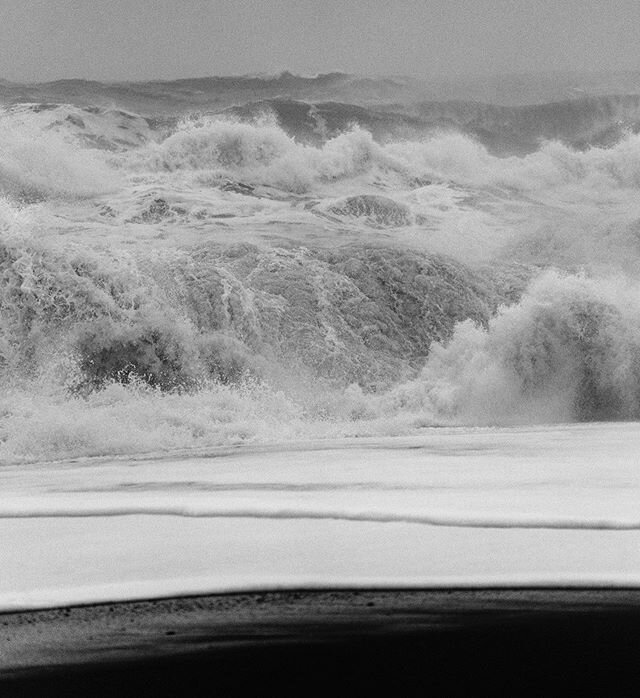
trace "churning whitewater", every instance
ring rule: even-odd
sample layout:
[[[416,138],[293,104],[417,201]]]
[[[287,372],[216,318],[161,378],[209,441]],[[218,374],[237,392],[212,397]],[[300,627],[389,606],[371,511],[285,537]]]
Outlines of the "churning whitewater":
[[[109,85],[71,81],[31,87],[0,82],[0,440],[0,461],[23,462],[329,437],[411,434],[436,425],[499,425],[640,419],[640,98],[597,96],[531,106],[428,101],[411,82],[361,80],[338,74],[305,79],[285,74],[275,77]]]

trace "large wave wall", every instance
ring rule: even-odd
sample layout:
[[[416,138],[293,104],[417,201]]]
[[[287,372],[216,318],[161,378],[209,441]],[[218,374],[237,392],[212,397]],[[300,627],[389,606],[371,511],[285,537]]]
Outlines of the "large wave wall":
[[[139,116],[117,105],[23,104],[8,106],[0,119],[0,459],[21,461],[195,447],[248,440],[274,440],[343,435],[407,433],[435,424],[481,424],[640,419],[640,305],[638,292],[640,136],[634,134],[635,97],[579,105],[536,107],[539,117],[468,106],[431,107],[427,126],[414,120],[428,107],[406,107],[401,125],[383,105],[347,108],[330,102],[291,107],[292,102],[242,102],[221,114]],[[485,125],[510,119],[532,144],[534,123],[559,137],[499,154],[476,134],[480,112]],[[606,131],[610,136],[585,142],[585,134]],[[567,125],[580,109],[584,110],[572,134]],[[377,113],[377,127],[366,127]]]

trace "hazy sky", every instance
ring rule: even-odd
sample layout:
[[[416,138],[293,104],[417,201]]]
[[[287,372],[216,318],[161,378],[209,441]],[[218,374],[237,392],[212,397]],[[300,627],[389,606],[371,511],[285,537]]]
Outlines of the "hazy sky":
[[[373,74],[409,74],[423,77],[465,74],[561,70],[640,69],[640,0],[388,0],[0,0],[0,77],[13,80],[36,81],[70,77],[105,79],[136,79],[275,72],[286,69],[305,74],[335,70]]]

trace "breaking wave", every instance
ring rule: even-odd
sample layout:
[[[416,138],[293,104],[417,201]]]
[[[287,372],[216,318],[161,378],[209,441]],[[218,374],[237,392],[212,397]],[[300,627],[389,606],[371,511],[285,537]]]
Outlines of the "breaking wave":
[[[122,174],[196,172],[204,176],[203,183],[229,179],[270,186],[290,193],[313,193],[317,186],[366,177],[368,182],[376,178],[390,188],[423,186],[439,181],[461,185],[509,187],[526,192],[575,185],[608,194],[620,188],[640,187],[640,136],[626,130],[614,144],[578,150],[558,141],[542,142],[536,151],[524,156],[495,157],[479,140],[463,132],[432,131],[412,140],[397,139],[386,143],[377,142],[369,131],[355,125],[314,145],[299,142],[278,123],[273,114],[264,113],[252,124],[223,117],[202,117],[182,119],[168,135],[160,130],[153,135],[144,119],[112,110],[83,114],[84,120],[92,119],[90,124],[83,123],[81,110],[50,108],[43,123],[25,117],[25,113],[14,110],[4,115],[0,165],[0,192],[25,203],[51,198],[83,198],[109,192],[123,186]],[[107,158],[100,150],[123,150],[123,155]],[[26,116],[41,117],[40,111]]]
[[[268,266],[280,261],[278,287],[260,286],[259,275],[251,291],[222,274],[220,296],[226,300],[215,311],[215,275],[229,269],[208,267],[210,295],[190,296],[192,323],[175,310],[173,319],[157,316],[134,301],[108,300],[112,318],[94,318],[105,299],[64,300],[86,322],[68,322],[69,335],[61,337],[62,315],[57,318],[58,347],[67,343],[68,353],[53,357],[45,323],[33,323],[25,340],[33,358],[39,353],[41,368],[28,395],[18,388],[3,395],[3,450],[6,457],[32,459],[218,445],[245,440],[271,441],[319,437],[409,433],[417,428],[437,424],[499,424],[640,419],[640,308],[637,283],[547,272],[534,281],[518,303],[504,306],[492,317],[500,299],[487,278],[476,278],[472,295],[471,275],[437,260],[424,260],[420,273],[425,282],[400,278],[393,299],[385,300],[383,287],[391,278],[378,278],[379,290],[371,288],[380,272],[361,250],[351,250],[365,257],[358,263],[342,257],[343,275],[325,270],[325,325],[313,330],[318,299],[307,296],[319,290],[302,280],[328,262],[310,259],[295,279],[286,268],[291,259],[268,258]],[[395,317],[381,307],[397,303],[412,287],[418,289],[429,283],[431,308],[405,298]],[[346,298],[356,289],[354,279],[371,287],[351,304]],[[394,259],[396,274],[403,266],[392,256],[375,259],[387,266]],[[203,302],[207,311],[196,324]]]
[[[34,203],[48,199],[78,199],[87,198],[115,190],[118,185],[118,176],[97,153],[83,148],[61,134],[43,130],[34,124],[26,123],[21,119],[5,115],[0,120],[0,195],[24,204]]]
[[[314,184],[352,178],[375,171],[403,171],[404,165],[373,140],[371,134],[358,128],[329,140],[319,147],[299,144],[276,124],[249,124],[219,119],[207,119],[182,123],[178,130],[158,145],[151,145],[145,152],[135,155],[142,167],[161,171],[198,170],[222,177],[232,177],[255,184],[263,184],[294,193],[304,193],[312,190]]]
[[[308,145],[297,141],[276,124],[265,121],[251,124],[220,119],[206,119],[184,121],[177,131],[158,144],[152,143],[133,154],[134,167],[159,171],[200,171],[222,181],[227,178],[274,187],[288,192],[301,193],[313,192],[316,186],[365,177],[376,178],[391,188],[424,186],[436,181],[457,183],[462,185],[507,187],[526,192],[569,186],[579,186],[606,195],[620,188],[638,188],[640,184],[640,135],[627,133],[611,147],[594,147],[581,151],[557,141],[544,142],[538,150],[525,156],[497,157],[478,141],[463,133],[440,132],[415,140],[383,144],[376,142],[368,131],[355,127],[318,145]]]
[[[0,120],[0,458],[14,461],[205,446],[242,441],[411,432],[428,425],[640,419],[640,304],[638,300],[640,136],[635,133],[637,99],[598,98],[593,103],[510,108],[402,103],[400,122],[389,105],[301,104],[267,95],[260,103],[217,114],[156,113],[144,118],[115,106],[29,105],[7,108]],[[498,154],[488,135],[504,117],[514,145]],[[329,91],[344,82],[333,77],[321,88]],[[469,254],[474,244],[485,254]]]
[[[455,415],[474,422],[540,421],[637,420],[640,416],[640,322],[639,285],[622,279],[590,279],[583,275],[569,275],[547,272],[535,280],[519,303],[503,309],[483,329],[467,321],[457,326],[450,341],[445,345],[434,346],[419,380],[437,413]]]

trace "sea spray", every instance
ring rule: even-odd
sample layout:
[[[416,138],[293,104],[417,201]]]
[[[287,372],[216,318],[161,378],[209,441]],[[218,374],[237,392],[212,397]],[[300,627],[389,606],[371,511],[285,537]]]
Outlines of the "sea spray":
[[[71,200],[91,197],[117,189],[120,181],[116,173],[97,152],[83,148],[65,135],[48,130],[43,131],[35,125],[5,114],[0,117],[0,195],[22,203],[31,203],[58,198]]]
[[[638,285],[623,278],[595,279],[584,276],[546,272],[534,281],[519,303],[502,309],[484,329],[467,321],[458,326],[448,344],[434,346],[419,380],[435,413],[452,416],[471,422],[492,423],[638,419],[640,415],[640,306]]]

